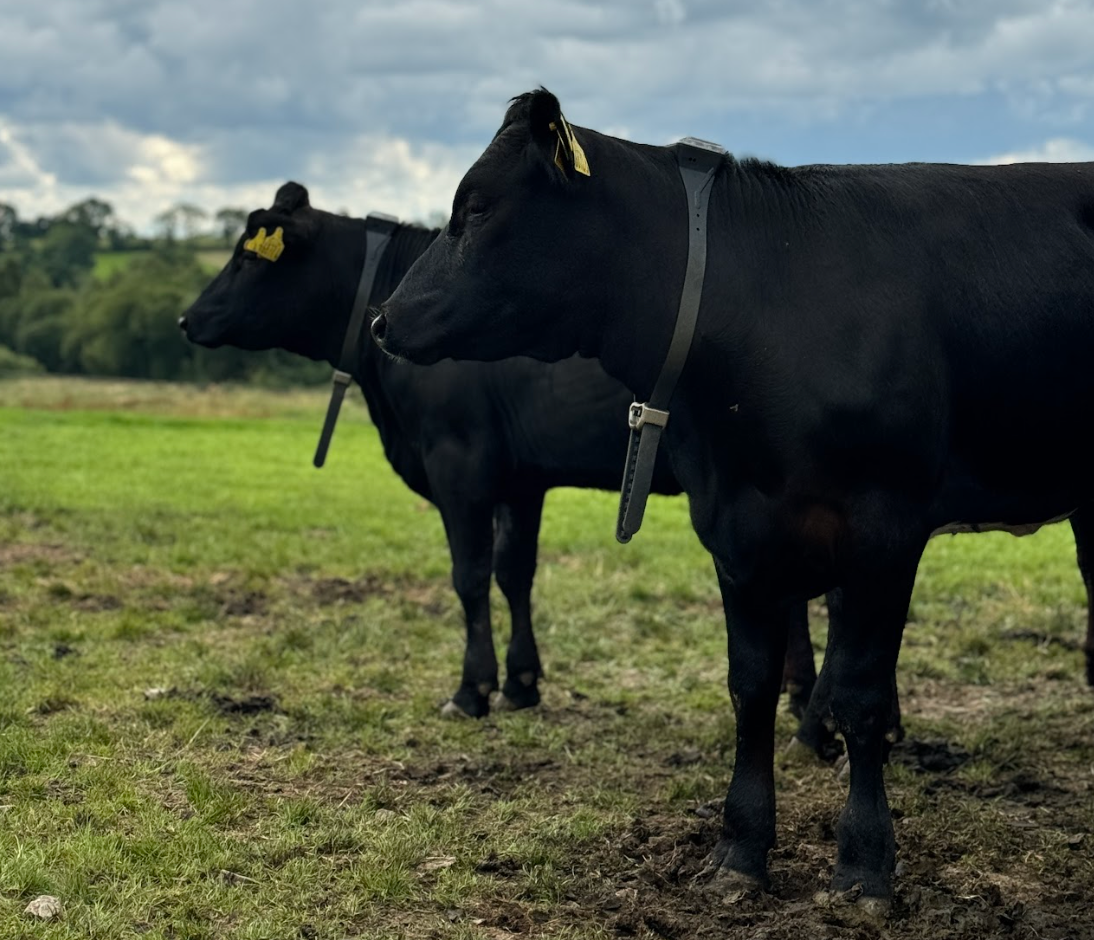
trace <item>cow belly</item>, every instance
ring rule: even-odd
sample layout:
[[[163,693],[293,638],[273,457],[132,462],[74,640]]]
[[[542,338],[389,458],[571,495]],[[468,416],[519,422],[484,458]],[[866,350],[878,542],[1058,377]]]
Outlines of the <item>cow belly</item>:
[[[974,533],[994,531],[1004,531],[1019,537],[1032,534],[1039,530],[1042,526],[1057,523],[1067,519],[1077,510],[1073,509],[1069,511],[1038,523],[1011,524],[1002,522],[988,523],[969,523],[955,522],[936,529],[930,534],[933,537],[945,534]]]

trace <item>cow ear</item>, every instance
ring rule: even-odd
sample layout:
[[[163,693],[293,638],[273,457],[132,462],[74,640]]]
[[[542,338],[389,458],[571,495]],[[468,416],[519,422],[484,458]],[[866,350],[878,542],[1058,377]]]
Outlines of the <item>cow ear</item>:
[[[285,213],[290,214],[299,209],[310,205],[308,191],[303,185],[290,181],[281,186],[276,193],[272,209]]]
[[[570,180],[577,174],[591,176],[590,168],[584,151],[574,131],[562,113],[558,99],[544,88],[533,94],[529,110],[529,117],[533,139],[545,158]]]

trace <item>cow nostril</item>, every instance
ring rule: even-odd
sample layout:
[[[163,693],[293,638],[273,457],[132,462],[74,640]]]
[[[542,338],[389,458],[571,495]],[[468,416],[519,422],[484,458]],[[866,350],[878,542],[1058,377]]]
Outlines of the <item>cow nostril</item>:
[[[386,333],[387,325],[386,316],[382,313],[373,319],[370,328],[371,333],[375,341],[382,345]]]
[[[181,330],[186,330],[187,326],[187,317],[184,315],[179,317],[178,321],[178,325]]]

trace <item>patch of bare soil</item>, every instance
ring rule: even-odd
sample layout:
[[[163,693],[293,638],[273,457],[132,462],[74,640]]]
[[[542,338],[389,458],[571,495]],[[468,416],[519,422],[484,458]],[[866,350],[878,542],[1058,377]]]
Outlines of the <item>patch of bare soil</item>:
[[[395,597],[422,608],[428,614],[438,616],[446,610],[450,602],[447,584],[437,579],[421,579],[408,575],[396,576],[370,573],[353,580],[335,577],[310,578],[302,577],[287,579],[286,583],[290,591],[299,596],[307,597],[320,606],[363,603],[373,598],[390,598]]]
[[[664,769],[691,765],[698,757],[689,751],[668,751],[617,771],[644,788],[649,815],[635,817],[627,827],[581,848],[570,861],[575,886],[545,915],[542,907],[522,897],[520,886],[527,874],[516,859],[486,853],[474,866],[480,876],[496,880],[500,901],[482,902],[459,918],[512,935],[551,936],[563,928],[598,924],[619,937],[874,940],[1094,940],[1094,836],[1078,828],[1094,797],[1093,770],[1075,760],[1050,769],[1033,758],[978,784],[962,779],[961,772],[974,757],[964,746],[941,738],[909,739],[893,749],[892,761],[911,770],[916,784],[889,788],[899,849],[893,912],[887,921],[872,920],[847,898],[821,905],[814,896],[829,883],[836,852],[834,827],[846,793],[830,768],[795,768],[780,779],[778,843],[770,859],[770,893],[714,891],[700,873],[720,834],[720,800],[679,810],[663,802]],[[384,769],[385,778],[402,784],[401,800],[428,800],[438,789],[459,781],[487,796],[505,796],[516,782],[534,780],[540,792],[581,792],[583,769],[570,762],[525,753],[496,759],[455,755]],[[1077,746],[1076,730],[1065,723],[1037,730],[1046,751]],[[1055,860],[1046,861],[1046,840],[1060,845]],[[574,712],[572,719],[596,722],[595,711]],[[1009,856],[993,841],[1003,837],[1014,849]]]
[[[234,617],[255,616],[264,614],[268,607],[268,599],[264,592],[253,590],[227,588],[217,591],[217,597],[220,615],[224,617]]]
[[[280,711],[276,696],[269,694],[253,694],[240,698],[211,692],[209,699],[221,714],[228,715],[253,715],[264,712]]]
[[[51,566],[58,566],[72,563],[80,560],[82,556],[67,546],[56,543],[14,542],[0,545],[0,568],[24,564],[42,563]]]

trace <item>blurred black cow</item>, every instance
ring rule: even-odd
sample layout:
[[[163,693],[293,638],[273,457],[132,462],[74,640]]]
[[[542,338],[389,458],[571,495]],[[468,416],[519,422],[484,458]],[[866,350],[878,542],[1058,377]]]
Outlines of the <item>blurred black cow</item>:
[[[492,572],[509,604],[512,622],[501,707],[524,708],[538,703],[541,667],[531,623],[531,595],[542,506],[547,489],[561,486],[612,489],[619,487],[626,444],[625,414],[632,396],[593,360],[573,358],[551,366],[524,357],[493,364],[446,361],[427,368],[390,360],[365,334],[354,371],[392,467],[413,491],[434,503],[442,515],[453,563],[453,581],[466,615],[467,640],[461,684],[445,709],[479,717],[489,713],[491,692],[498,688],[498,670],[492,637],[489,596]],[[304,186],[290,182],[280,188],[270,209],[253,212],[229,262],[179,321],[191,341],[210,347],[226,344],[253,350],[280,348],[334,365],[338,361],[365,255],[364,221],[313,209]],[[376,303],[387,298],[412,263],[438,235],[438,230],[399,225],[385,254],[371,297]],[[803,604],[788,657],[786,681],[794,713],[801,715],[816,677]],[[273,263],[243,246],[261,229],[273,234],[280,227],[284,249]],[[655,492],[673,495],[681,491],[663,455],[655,474]]]

